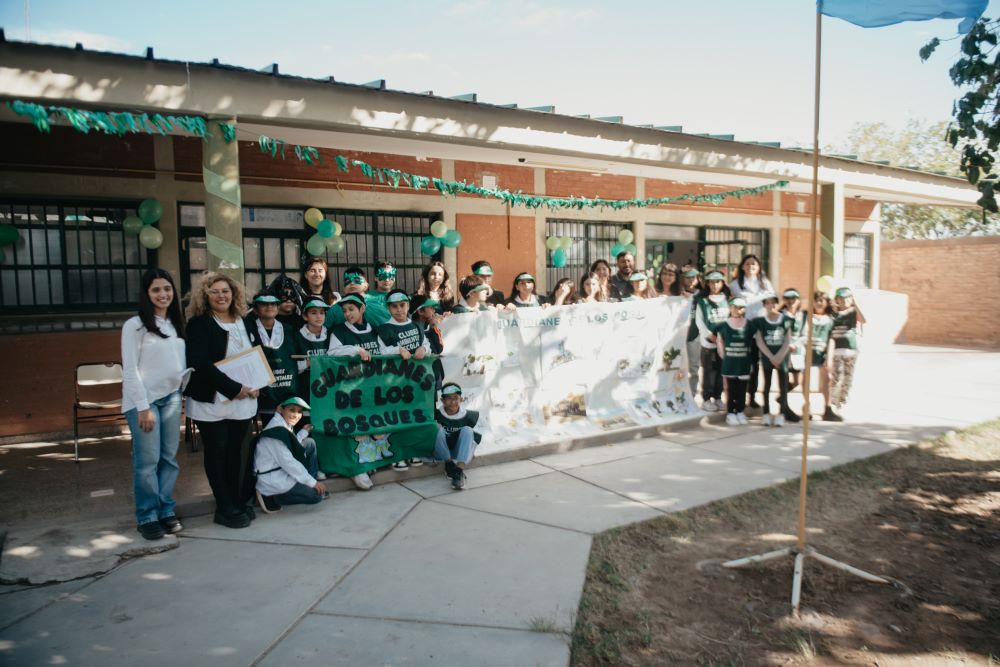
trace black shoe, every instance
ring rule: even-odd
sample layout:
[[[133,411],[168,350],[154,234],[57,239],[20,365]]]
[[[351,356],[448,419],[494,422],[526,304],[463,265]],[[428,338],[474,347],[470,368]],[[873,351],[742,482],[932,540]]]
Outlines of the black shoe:
[[[445,472],[446,476],[453,479],[456,473],[460,469],[451,460],[445,461]]]
[[[798,415],[790,410],[782,411],[783,416],[784,416],[786,421],[790,423],[795,423],[800,422],[802,418]]]
[[[466,476],[463,470],[456,468],[456,474],[452,476],[452,488],[455,490],[462,490],[466,483]]]
[[[266,513],[272,513],[280,511],[281,507],[274,498],[273,496],[266,496],[260,493],[260,491],[256,491],[256,499],[261,509]]]
[[[182,524],[176,516],[171,516],[158,520],[165,533],[170,534],[174,534],[183,530]]]
[[[255,520],[256,516],[255,510],[252,505],[247,505],[244,509],[244,513],[248,518],[251,521]]]
[[[844,421],[842,416],[838,415],[829,407],[827,407],[822,417],[822,421],[839,422]]]
[[[214,515],[214,522],[227,527],[236,529],[250,526],[250,520],[247,514],[241,512],[232,514],[216,511]]]
[[[138,525],[138,532],[147,540],[157,540],[163,538],[165,534],[163,527],[160,525],[159,521],[153,521]]]
[[[760,408],[761,406],[757,401],[756,399],[751,399],[747,405],[747,407],[755,409]]]

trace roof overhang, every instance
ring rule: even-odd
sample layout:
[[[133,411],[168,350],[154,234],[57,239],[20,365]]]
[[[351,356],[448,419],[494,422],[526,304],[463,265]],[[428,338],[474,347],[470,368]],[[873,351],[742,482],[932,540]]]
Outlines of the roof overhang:
[[[234,118],[238,121],[241,140],[264,134],[302,145],[616,174],[734,187],[751,187],[781,179],[790,180],[790,192],[810,193],[812,174],[810,153],[594,120],[348,84],[272,74],[209,64],[187,63],[16,42],[1,42],[0,53],[0,96],[48,104]],[[973,207],[980,194],[962,179],[824,155],[820,161],[819,182],[843,184],[846,196],[901,203]]]

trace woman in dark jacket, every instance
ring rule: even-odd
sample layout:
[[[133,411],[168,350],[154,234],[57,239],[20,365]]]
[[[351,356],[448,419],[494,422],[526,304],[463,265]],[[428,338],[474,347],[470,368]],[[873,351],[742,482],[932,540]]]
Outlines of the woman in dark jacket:
[[[187,416],[196,422],[204,447],[204,466],[216,503],[215,522],[231,528],[247,527],[253,518],[253,510],[247,507],[253,492],[253,480],[248,465],[253,458],[245,455],[244,448],[251,421],[257,411],[257,390],[242,385],[219,370],[215,363],[260,344],[257,332],[245,324],[243,317],[245,306],[244,289],[240,283],[222,273],[206,273],[192,289],[187,313],[186,346],[187,365],[195,370],[184,392],[187,397]]]

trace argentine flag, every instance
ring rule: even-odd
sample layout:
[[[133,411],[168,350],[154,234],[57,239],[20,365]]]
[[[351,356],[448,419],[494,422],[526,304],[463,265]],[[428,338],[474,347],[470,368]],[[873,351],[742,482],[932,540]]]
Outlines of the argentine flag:
[[[988,0],[817,0],[817,8],[820,14],[845,20],[859,26],[867,28],[887,26],[906,21],[916,21],[940,18],[945,19],[963,19],[958,28],[958,33],[967,33],[987,8]]]

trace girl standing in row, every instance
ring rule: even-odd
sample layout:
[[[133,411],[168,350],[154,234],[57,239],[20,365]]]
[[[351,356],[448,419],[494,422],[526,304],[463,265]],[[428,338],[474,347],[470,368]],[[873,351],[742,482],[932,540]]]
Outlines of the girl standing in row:
[[[718,354],[722,361],[721,373],[725,379],[727,399],[727,412],[726,423],[730,425],[746,425],[749,421],[744,413],[746,406],[747,384],[751,370],[750,351],[751,347],[751,337],[746,315],[746,300],[741,297],[733,297],[729,302],[730,317],[719,325],[716,332]]]
[[[699,333],[700,349],[700,362],[702,370],[702,389],[703,409],[710,412],[722,410],[721,396],[723,387],[721,359],[718,353],[716,331],[719,325],[725,321],[729,314],[728,293],[723,274],[717,271],[713,271],[706,275],[706,289],[697,295],[694,302],[696,327]]]
[[[820,391],[824,399],[824,410],[822,418],[825,421],[842,421],[841,417],[835,414],[830,406],[830,381],[832,374],[832,342],[830,336],[833,324],[832,311],[828,295],[821,291],[815,291],[813,299],[812,328],[812,365],[819,373],[819,383]],[[809,387],[803,387],[803,391],[809,391]]]
[[[762,295],[768,292],[775,292],[774,288],[764,272],[759,258],[753,254],[747,254],[742,259],[739,266],[736,279],[729,284],[731,295],[745,298],[747,305],[747,317],[752,320],[763,315]],[[756,398],[759,370],[759,355],[756,346],[752,346],[750,353],[751,366],[748,383],[749,407],[754,408],[759,407]]]
[[[848,288],[844,287],[835,291],[835,311],[831,333],[833,345],[833,366],[832,385],[830,389],[830,406],[840,411],[846,402],[852,383],[855,365],[857,360],[859,337],[866,320],[855,304],[852,291]],[[842,420],[841,416],[833,413],[837,420]]]

